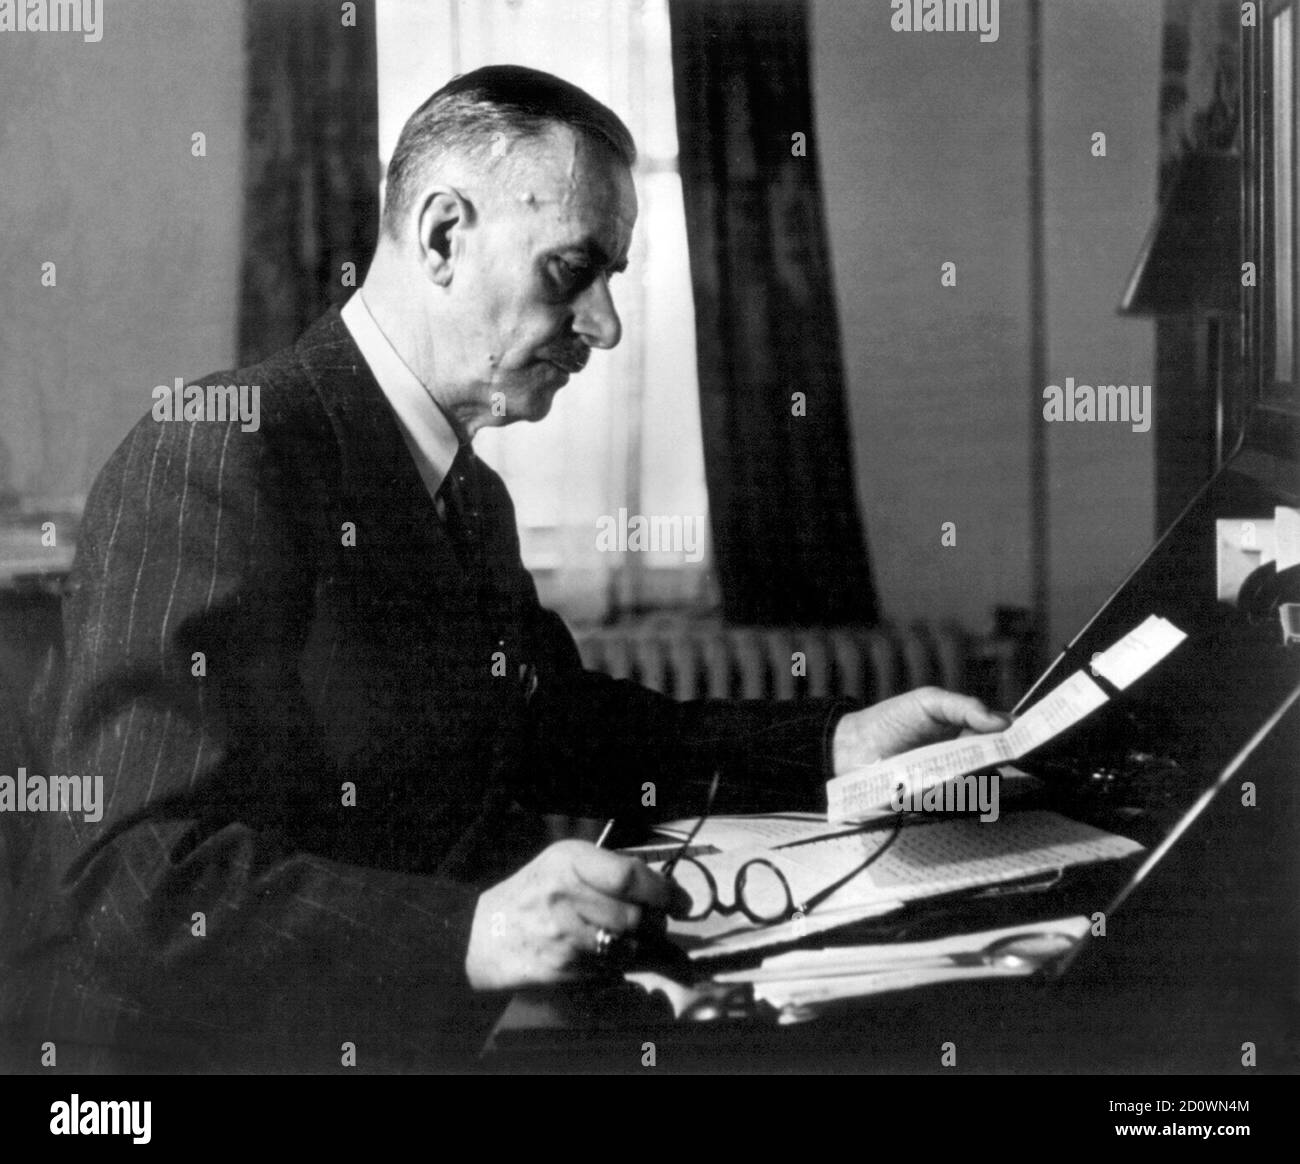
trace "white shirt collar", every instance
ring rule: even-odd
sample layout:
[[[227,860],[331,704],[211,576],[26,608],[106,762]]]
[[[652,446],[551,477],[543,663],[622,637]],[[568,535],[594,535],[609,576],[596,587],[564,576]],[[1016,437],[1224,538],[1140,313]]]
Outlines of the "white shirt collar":
[[[450,468],[459,447],[459,441],[450,423],[418,378],[403,360],[374,319],[358,289],[341,309],[341,316],[381,389],[399,420],[404,438],[431,497],[435,497]]]

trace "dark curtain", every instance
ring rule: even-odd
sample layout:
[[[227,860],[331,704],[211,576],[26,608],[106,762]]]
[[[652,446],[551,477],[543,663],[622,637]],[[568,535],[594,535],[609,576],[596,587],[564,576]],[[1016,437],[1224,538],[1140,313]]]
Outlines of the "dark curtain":
[[[783,0],[670,0],[675,100],[695,306],[704,449],[717,566],[725,617],[732,623],[814,625],[876,622],[877,606],[856,499],[831,272],[822,211],[809,77],[807,15],[803,3]],[[805,415],[799,415],[794,393],[803,393]]]
[[[1183,157],[1198,150],[1239,151],[1241,5],[1235,0],[1165,0],[1159,121],[1160,143],[1158,198],[1163,201],[1177,176]],[[1230,409],[1240,397],[1241,349],[1238,328],[1187,314],[1159,316],[1156,323],[1155,425],[1157,526],[1166,529],[1214,471],[1215,410],[1210,368],[1206,366],[1208,329],[1218,326],[1223,344],[1221,359]],[[1240,415],[1227,417],[1229,432],[1241,427]]]
[[[241,362],[253,362],[288,344],[331,305],[341,305],[360,283],[377,235],[378,195],[376,44],[373,0],[357,0],[355,6],[313,0],[247,0],[245,33],[247,61],[246,156],[239,348]]]

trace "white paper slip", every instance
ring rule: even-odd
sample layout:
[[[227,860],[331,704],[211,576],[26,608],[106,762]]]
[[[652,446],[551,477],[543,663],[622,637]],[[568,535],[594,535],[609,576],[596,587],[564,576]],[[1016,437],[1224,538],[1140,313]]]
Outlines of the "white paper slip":
[[[1162,617],[1152,615],[1113,646],[1093,657],[1090,664],[1093,672],[1105,678],[1120,690],[1125,689],[1165,657],[1186,638],[1186,634]]]
[[[981,770],[1018,759],[1078,722],[1106,702],[1105,692],[1083,672],[1074,673],[1003,732],[969,736],[922,747],[834,778],[827,783],[828,819],[832,821],[858,821],[885,808],[914,803],[926,790]]]
[[[924,793],[939,785],[1024,757],[1081,721],[1108,701],[1105,691],[1083,671],[1076,671],[1018,718],[1011,726],[999,733],[969,736],[926,746],[852,770],[827,782],[828,819],[833,822],[846,822],[870,818],[884,809],[914,806]],[[1154,614],[1092,660],[1094,671],[1122,690],[1168,655],[1187,635],[1165,619]]]
[[[886,760],[867,765],[827,782],[828,821],[856,821],[870,819],[897,803],[896,797],[914,794],[969,773],[1004,763],[1013,758],[1004,732],[964,737],[925,746]]]
[[[1003,734],[1013,759],[1018,759],[1072,727],[1105,703],[1108,699],[1103,689],[1084,673],[1080,671],[1074,673],[1016,720]]]

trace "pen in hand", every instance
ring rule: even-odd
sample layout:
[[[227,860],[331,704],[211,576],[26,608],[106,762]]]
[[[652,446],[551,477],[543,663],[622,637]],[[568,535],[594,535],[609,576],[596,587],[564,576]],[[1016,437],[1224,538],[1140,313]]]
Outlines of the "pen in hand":
[[[671,964],[683,955],[665,941],[663,930],[665,919],[661,916],[658,922],[647,928],[644,922],[638,932],[624,934],[620,942],[620,954],[627,963],[649,951],[657,951],[656,956],[660,962]],[[595,844],[597,848],[604,848],[615,825],[615,818],[608,818]],[[684,912],[689,912],[689,900],[674,902],[676,908]],[[681,895],[681,890],[672,884],[669,876],[670,885],[675,895]],[[665,914],[672,913],[673,909],[671,904]]]

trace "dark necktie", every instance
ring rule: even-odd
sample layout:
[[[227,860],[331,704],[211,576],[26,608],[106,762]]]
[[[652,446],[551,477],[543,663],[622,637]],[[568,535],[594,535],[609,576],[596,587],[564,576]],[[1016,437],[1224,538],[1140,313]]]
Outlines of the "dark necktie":
[[[438,491],[437,498],[442,504],[445,524],[462,566],[469,571],[477,572],[481,560],[482,522],[476,466],[476,458],[470,445],[460,445],[447,474]]]

